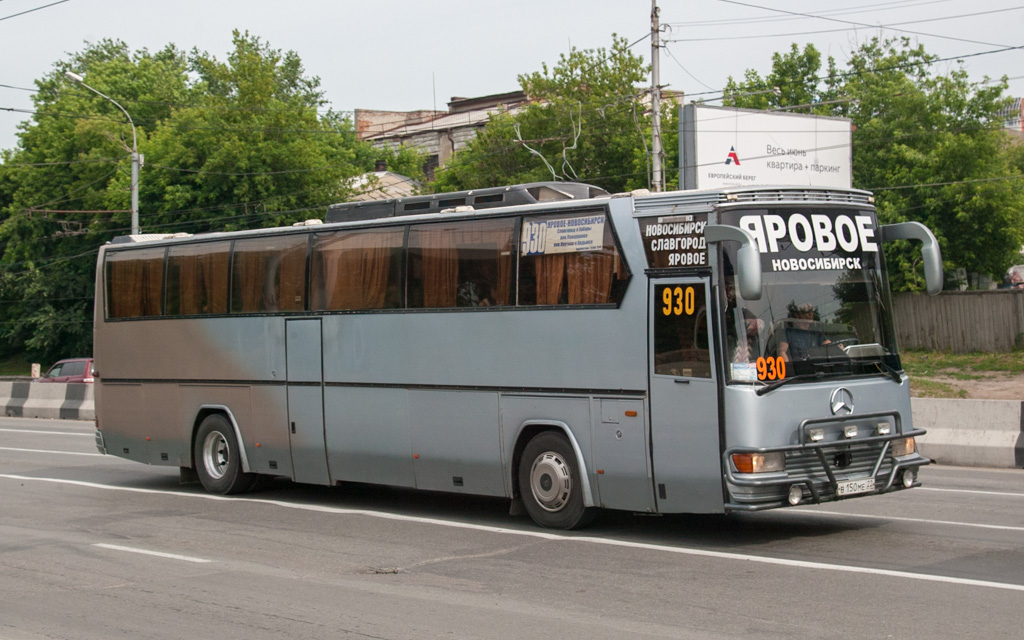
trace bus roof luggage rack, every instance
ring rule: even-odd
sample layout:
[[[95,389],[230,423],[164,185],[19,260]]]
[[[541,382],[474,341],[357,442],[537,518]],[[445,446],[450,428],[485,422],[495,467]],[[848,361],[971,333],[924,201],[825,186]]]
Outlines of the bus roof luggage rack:
[[[608,192],[598,187],[582,183],[566,182],[540,182],[446,193],[423,195],[374,201],[350,202],[329,205],[326,215],[327,223],[357,221],[440,212],[458,207],[468,206],[478,209],[609,196]]]
[[[113,238],[110,242],[112,244],[121,244],[142,242],[180,238],[191,237],[193,234],[185,233],[171,233],[167,234],[142,234],[118,236]]]

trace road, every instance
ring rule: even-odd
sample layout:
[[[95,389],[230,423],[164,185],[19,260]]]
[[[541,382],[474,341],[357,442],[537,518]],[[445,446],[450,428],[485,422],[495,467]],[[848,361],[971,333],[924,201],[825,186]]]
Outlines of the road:
[[[1017,636],[1024,622],[1024,471],[931,467],[922,470],[923,489],[814,507],[727,516],[646,516],[610,512],[585,531],[565,533],[540,530],[524,517],[509,517],[505,501],[351,485],[329,488],[275,482],[260,492],[229,498],[207,495],[196,485],[180,485],[176,468],[152,467],[96,453],[91,422],[0,419],[0,640],[55,638],[354,638],[541,638],[992,638]]]

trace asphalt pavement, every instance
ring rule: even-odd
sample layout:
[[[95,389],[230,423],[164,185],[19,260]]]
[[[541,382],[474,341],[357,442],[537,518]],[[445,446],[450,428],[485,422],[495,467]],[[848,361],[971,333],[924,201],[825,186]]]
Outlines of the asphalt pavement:
[[[0,640],[55,638],[455,638],[989,638],[1018,636],[1024,614],[1024,471],[930,466],[921,472],[922,489],[811,507],[725,516],[648,516],[609,511],[583,532],[556,532],[539,529],[527,518],[509,516],[507,501],[356,485],[317,487],[276,480],[258,492],[229,498],[205,494],[198,485],[180,485],[176,468],[146,466],[95,452],[92,422],[6,419],[0,426]]]

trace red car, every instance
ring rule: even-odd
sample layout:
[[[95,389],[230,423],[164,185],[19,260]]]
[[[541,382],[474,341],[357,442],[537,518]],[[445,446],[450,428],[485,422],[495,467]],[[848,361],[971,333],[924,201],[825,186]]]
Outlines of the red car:
[[[35,381],[40,382],[85,383],[93,383],[95,375],[93,358],[73,358],[58,361],[41,377]]]

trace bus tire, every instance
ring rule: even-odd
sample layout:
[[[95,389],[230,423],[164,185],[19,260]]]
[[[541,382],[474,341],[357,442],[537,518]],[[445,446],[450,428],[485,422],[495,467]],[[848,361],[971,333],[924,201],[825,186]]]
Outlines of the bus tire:
[[[518,472],[520,494],[527,512],[538,525],[547,528],[567,530],[584,526],[592,520],[594,512],[584,506],[582,481],[573,449],[567,439],[558,432],[545,431],[532,438],[524,449]]]
[[[224,495],[247,492],[251,489],[258,478],[257,474],[243,473],[238,444],[231,423],[221,414],[211,414],[203,420],[196,434],[194,449],[196,472],[204,488],[211,493]]]

